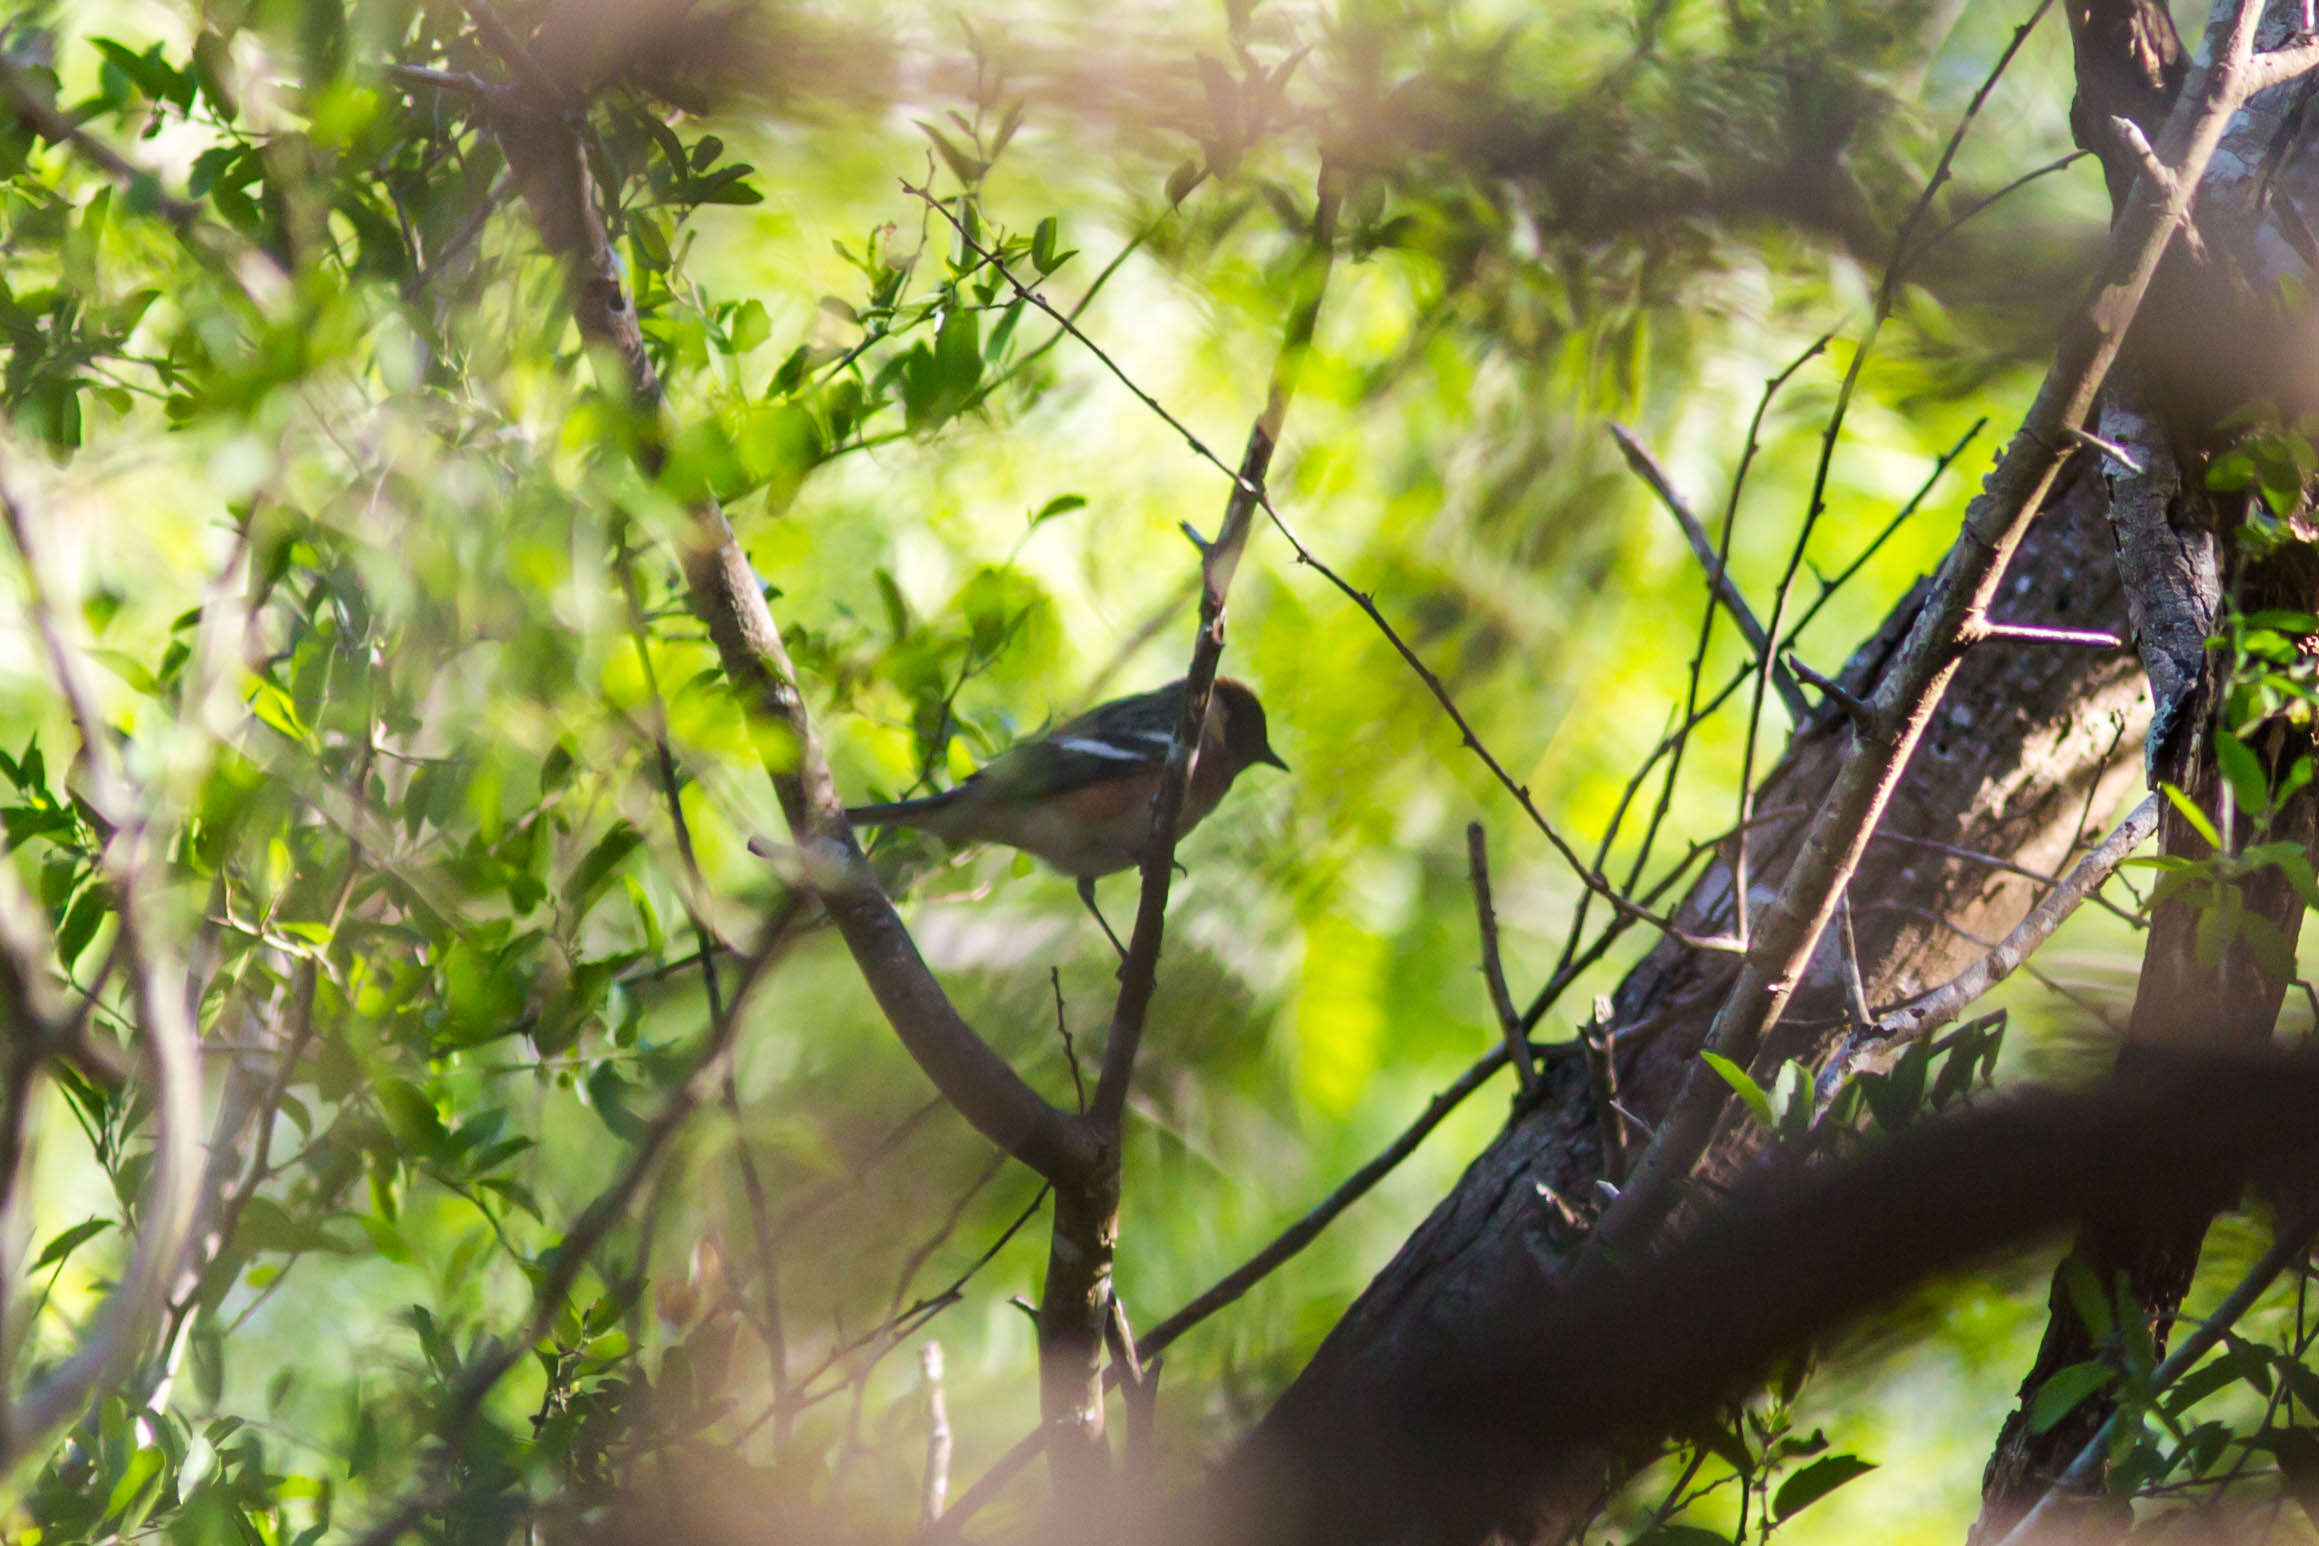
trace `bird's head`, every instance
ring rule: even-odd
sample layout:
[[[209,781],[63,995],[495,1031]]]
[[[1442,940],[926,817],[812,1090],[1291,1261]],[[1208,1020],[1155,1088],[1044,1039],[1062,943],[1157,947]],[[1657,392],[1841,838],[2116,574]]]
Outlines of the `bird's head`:
[[[1287,765],[1269,745],[1265,710],[1253,690],[1235,679],[1218,678],[1214,684],[1210,713],[1222,718],[1222,743],[1234,773],[1260,762],[1287,771]]]

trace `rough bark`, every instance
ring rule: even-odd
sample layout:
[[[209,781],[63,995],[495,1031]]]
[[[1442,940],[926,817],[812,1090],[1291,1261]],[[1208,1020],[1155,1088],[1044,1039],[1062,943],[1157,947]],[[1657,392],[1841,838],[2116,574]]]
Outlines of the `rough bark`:
[[[2132,460],[2107,460],[2110,518],[2129,606],[2158,713],[2147,747],[2151,774],[2182,789],[2205,811],[2220,814],[2226,798],[2212,743],[2226,662],[2209,649],[2228,582],[2242,607],[2308,609],[2315,595],[2309,562],[2295,549],[2251,565],[2235,551],[2244,496],[2218,498],[2203,487],[2204,457],[2229,438],[2214,419],[2250,401],[2294,397],[2294,371],[2280,371],[2269,350],[2217,349],[2220,340],[2297,333],[2267,300],[2285,242],[2262,240],[2263,169],[2280,163],[2293,87],[2259,97],[2234,123],[2201,196],[2199,231],[2206,262],[2178,250],[2154,287],[2149,324],[2133,341],[2105,396],[2099,430]],[[2173,1210],[2140,1210],[2088,1223],[2053,1276],[2045,1334],[1987,1464],[1973,1543],[2003,1539],[2114,1413],[2112,1393],[2100,1391],[2040,1433],[2028,1416],[2037,1393],[2060,1369],[2101,1356],[2100,1340],[2081,1317],[2068,1284],[2074,1277],[2124,1295],[2117,1312],[2137,1316],[2163,1351],[2215,1216],[2232,1199],[2214,1195]],[[2288,982],[2265,970],[2241,937],[2214,960],[2200,961],[2199,930],[2212,899],[2201,889],[2179,893],[2155,911],[2119,1071],[2128,1073],[2174,1052],[2186,1037],[2207,1045],[2262,1047],[2272,1034]],[[2146,129],[2163,116],[2181,79],[2180,50],[2164,11],[2143,0],[2071,4],[2078,86],[2071,119],[2081,145],[2101,156],[2114,203],[2140,167],[2114,122],[2127,119]],[[2305,906],[2278,870],[2236,881],[2237,906],[2294,948]],[[2224,827],[2234,846],[2281,838],[2311,847],[2316,808],[2306,790],[2259,835],[2247,819]],[[2214,857],[2210,844],[2170,805],[2158,832],[2163,853],[2196,861]],[[2273,725],[2263,746],[2274,777],[2310,740]],[[2300,5],[2273,3],[2260,41],[2276,46],[2300,25]]]
[[[2139,670],[2127,655],[2010,644],[1980,646],[1965,662],[1933,729],[1924,738],[1852,888],[1863,977],[1872,1002],[1893,1003],[1945,980],[2028,909],[2037,883],[1987,864],[1891,839],[1914,836],[2046,871],[2057,870],[2139,779],[2137,745],[2148,711]],[[1350,1309],[1266,1423],[1267,1427],[1390,1380],[1496,1296],[1508,1276],[1569,1269],[1603,1203],[1601,1129],[1590,1084],[1577,1060],[1557,1060],[1540,1098],[1518,1114]],[[1654,1122],[1670,1104],[1734,975],[1734,960],[1664,941],[1630,972],[1614,995],[1610,1029],[1623,1105]],[[2124,606],[2102,519],[2102,483],[2081,466],[2026,538],[2003,595],[2003,621],[2124,630]],[[1802,727],[1764,785],[1758,809],[1781,814],[1753,842],[1751,887],[1759,899],[1779,883],[1794,843],[1834,778],[1847,744],[1840,721],[1824,712]],[[1814,1056],[1842,1030],[1841,989],[1831,946],[1807,979],[1768,1056]],[[1720,861],[1692,888],[1677,921],[1703,937],[1732,925],[1731,870]],[[1871,689],[1917,607],[1913,592],[1845,668],[1841,681],[1857,693]],[[1573,1466],[1569,1499],[1583,1504],[1600,1485],[1606,1456]],[[1727,1172],[1746,1157],[1728,1146],[1712,1163]]]

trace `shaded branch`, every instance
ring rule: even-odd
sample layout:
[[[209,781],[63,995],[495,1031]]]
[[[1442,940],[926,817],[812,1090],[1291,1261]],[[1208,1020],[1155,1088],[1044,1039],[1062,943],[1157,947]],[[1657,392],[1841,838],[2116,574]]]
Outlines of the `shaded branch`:
[[[26,573],[29,621],[82,742],[85,797],[111,830],[99,866],[114,894],[121,952],[153,1081],[154,1158],[140,1201],[132,1258],[74,1351],[15,1398],[0,1390],[0,1475],[39,1450],[135,1360],[156,1318],[162,1314],[194,1221],[201,1182],[199,1033],[186,1000],[182,967],[162,945],[152,894],[162,883],[148,828],[153,802],[130,784],[79,654],[67,646],[60,632],[43,550],[15,490],[0,481],[0,513]],[[9,1072],[9,1164],[16,1162],[28,1070]],[[39,992],[15,983],[17,1001],[37,1008]],[[19,921],[10,950],[25,947],[34,938]],[[34,1024],[32,1045],[45,1057],[46,1042]]]
[[[1847,1038],[1820,1076],[1821,1094],[1828,1095],[1870,1048],[1909,1042],[1951,1022],[2027,960],[2157,829],[2160,797],[2153,795],[2144,799],[2031,908],[2023,920],[1966,970],[1901,1007],[1879,1017],[1874,1025]]]
[[[1757,1173],[1697,1229],[1651,1253],[1633,1253],[1561,1285],[1529,1254],[1510,1253],[1496,1281],[1428,1349],[1387,1376],[1300,1401],[1292,1391],[1218,1480],[1136,1539],[1346,1546],[1392,1541],[1480,1539],[1510,1517],[1564,1456],[1626,1437],[1663,1433],[1707,1414],[1779,1359],[1804,1350],[1934,1274],[1957,1269],[2070,1220],[2230,1193],[2244,1182],[2306,1186],[2319,1144],[2309,1112],[2319,1099],[2319,1056],[2189,1057],[2079,1093],[2031,1092],[1916,1124],[1844,1164],[1783,1163]]]
[[[1467,827],[1470,883],[1475,897],[1481,952],[1481,967],[1500,1034],[1514,1062],[1521,1091],[1526,1094],[1536,1089],[1537,1073],[1526,1033],[1510,996],[1500,955],[1496,917],[1492,902],[1485,830],[1478,820]]]

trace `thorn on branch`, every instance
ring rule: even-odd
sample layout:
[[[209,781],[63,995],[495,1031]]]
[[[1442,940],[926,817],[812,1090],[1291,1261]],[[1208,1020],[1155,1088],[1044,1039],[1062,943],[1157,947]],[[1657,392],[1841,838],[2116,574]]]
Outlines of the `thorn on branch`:
[[[1878,717],[1872,705],[1837,682],[1813,669],[1791,650],[1786,658],[1795,675],[1840,707],[1862,738],[1879,741],[1887,739],[1880,731]]]

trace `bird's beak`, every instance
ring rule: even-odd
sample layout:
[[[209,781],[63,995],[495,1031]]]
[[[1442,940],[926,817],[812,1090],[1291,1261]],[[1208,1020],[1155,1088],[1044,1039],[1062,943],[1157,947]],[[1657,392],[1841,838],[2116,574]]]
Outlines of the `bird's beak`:
[[[1267,764],[1283,771],[1289,771],[1288,764],[1275,752],[1268,746],[1256,757],[1256,761]]]

